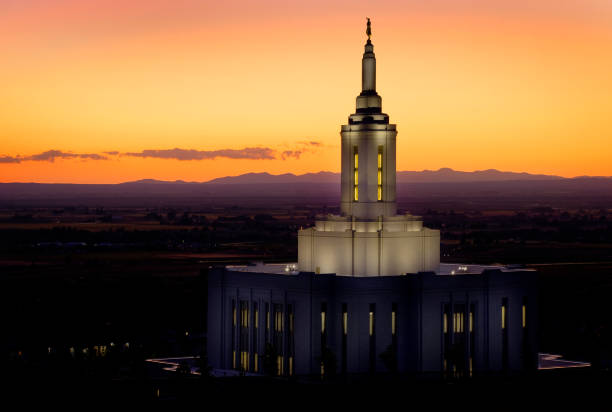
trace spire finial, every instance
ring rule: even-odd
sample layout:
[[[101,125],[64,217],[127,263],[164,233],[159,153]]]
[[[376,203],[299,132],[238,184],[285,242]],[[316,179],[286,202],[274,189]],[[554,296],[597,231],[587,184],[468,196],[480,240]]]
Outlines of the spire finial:
[[[372,34],[371,29],[371,24],[370,19],[371,18],[367,17],[367,26],[366,33],[368,37],[368,39],[369,41]]]

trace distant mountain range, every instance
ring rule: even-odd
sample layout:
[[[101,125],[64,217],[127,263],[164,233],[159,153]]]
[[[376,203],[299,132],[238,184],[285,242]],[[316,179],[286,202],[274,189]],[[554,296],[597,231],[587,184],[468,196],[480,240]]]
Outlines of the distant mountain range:
[[[560,176],[499,171],[494,169],[470,172],[458,171],[448,168],[442,168],[438,170],[408,171],[397,171],[397,183],[432,183],[455,182],[483,182],[506,181],[537,181],[566,179]],[[340,179],[340,173],[323,171],[316,173],[309,173],[298,175],[290,173],[275,175],[266,172],[260,173],[248,173],[236,176],[229,176],[218,178],[205,182],[163,181],[151,179],[146,179],[130,182],[126,182],[121,184],[152,184],[187,183],[192,184],[196,183],[215,184],[252,184],[321,183],[338,183]]]
[[[232,204],[251,203],[261,200],[266,202],[309,201],[313,199],[323,199],[331,204],[337,202],[340,194],[340,174],[326,171],[316,173],[272,175],[268,173],[254,173],[218,178],[206,182],[164,181],[149,179],[113,184],[80,184],[0,183],[0,206],[13,207],[21,205],[80,204],[129,205],[133,207],[149,207],[157,205],[189,202],[194,205],[210,202],[228,202]],[[564,178],[559,176],[497,171],[493,169],[470,172],[457,171],[447,168],[433,170],[397,172],[397,199],[427,200],[440,199],[435,202],[462,199],[468,202],[500,202],[504,205],[521,199],[536,202],[547,202],[551,199],[562,199],[582,205],[585,199],[598,199],[596,204],[608,207],[612,202],[612,177],[584,177]]]
[[[448,168],[442,168],[434,171],[430,170],[416,171],[401,171],[397,172],[397,183],[470,182],[500,181],[519,180],[551,180],[564,179],[559,176],[509,172],[505,172],[492,169],[481,171],[468,172],[458,171]],[[249,173],[237,176],[231,176],[214,179],[205,183],[224,184],[229,184],[246,183],[250,184],[273,183],[297,183],[301,182],[322,183],[332,183],[340,181],[340,173],[323,171],[316,173],[310,173],[299,175],[295,175],[290,173],[278,175],[272,175],[268,173]]]

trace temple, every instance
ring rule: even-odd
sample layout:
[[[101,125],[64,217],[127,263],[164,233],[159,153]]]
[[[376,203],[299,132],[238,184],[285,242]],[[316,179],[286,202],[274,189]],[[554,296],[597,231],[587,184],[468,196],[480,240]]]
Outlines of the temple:
[[[518,373],[537,367],[537,273],[533,270],[513,266],[440,263],[440,232],[425,227],[419,217],[408,214],[398,215],[396,203],[396,128],[382,110],[382,100],[376,90],[376,62],[368,18],[367,39],[362,60],[362,87],[356,101],[356,110],[341,128],[341,215],[319,216],[313,226],[298,232],[298,263],[259,264],[210,268],[208,274],[207,356],[211,367],[217,370],[284,376],[323,376],[389,373],[467,377],[477,374]]]

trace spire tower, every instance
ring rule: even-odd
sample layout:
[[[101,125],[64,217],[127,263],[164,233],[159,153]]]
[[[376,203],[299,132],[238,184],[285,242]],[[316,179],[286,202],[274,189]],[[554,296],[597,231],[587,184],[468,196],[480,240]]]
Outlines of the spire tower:
[[[341,215],[318,216],[314,227],[298,231],[298,270],[319,273],[334,273],[347,276],[388,276],[425,271],[437,271],[439,266],[439,231],[423,227],[421,218],[409,214],[397,215],[396,198],[396,125],[389,123],[389,116],[382,112],[382,100],[376,90],[376,60],[371,39],[371,23],[368,17],[366,33],[368,37],[362,58],[362,89],[356,100],[356,111],[348,117],[348,124],[341,125]]]

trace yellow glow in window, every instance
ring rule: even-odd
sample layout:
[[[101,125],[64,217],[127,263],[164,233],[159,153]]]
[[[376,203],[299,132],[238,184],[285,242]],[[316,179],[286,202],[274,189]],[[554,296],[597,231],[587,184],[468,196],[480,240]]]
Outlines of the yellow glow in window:
[[[447,333],[448,331],[448,318],[447,313],[444,313],[443,316],[443,333]]]
[[[358,150],[356,145],[354,148],[354,201],[358,201],[358,185],[359,181],[358,168]]]
[[[525,328],[526,326],[526,305],[523,305],[522,308],[522,327]]]
[[[373,336],[374,330],[374,313],[370,311],[369,314],[369,335],[372,336]]]
[[[383,146],[379,146],[378,148],[377,165],[378,168],[377,173],[377,200],[382,202],[382,166]]]
[[[321,333],[325,333],[326,312],[321,311]]]
[[[469,329],[470,333],[473,332],[473,323],[474,319],[473,318],[473,312],[470,312],[469,317]]]

